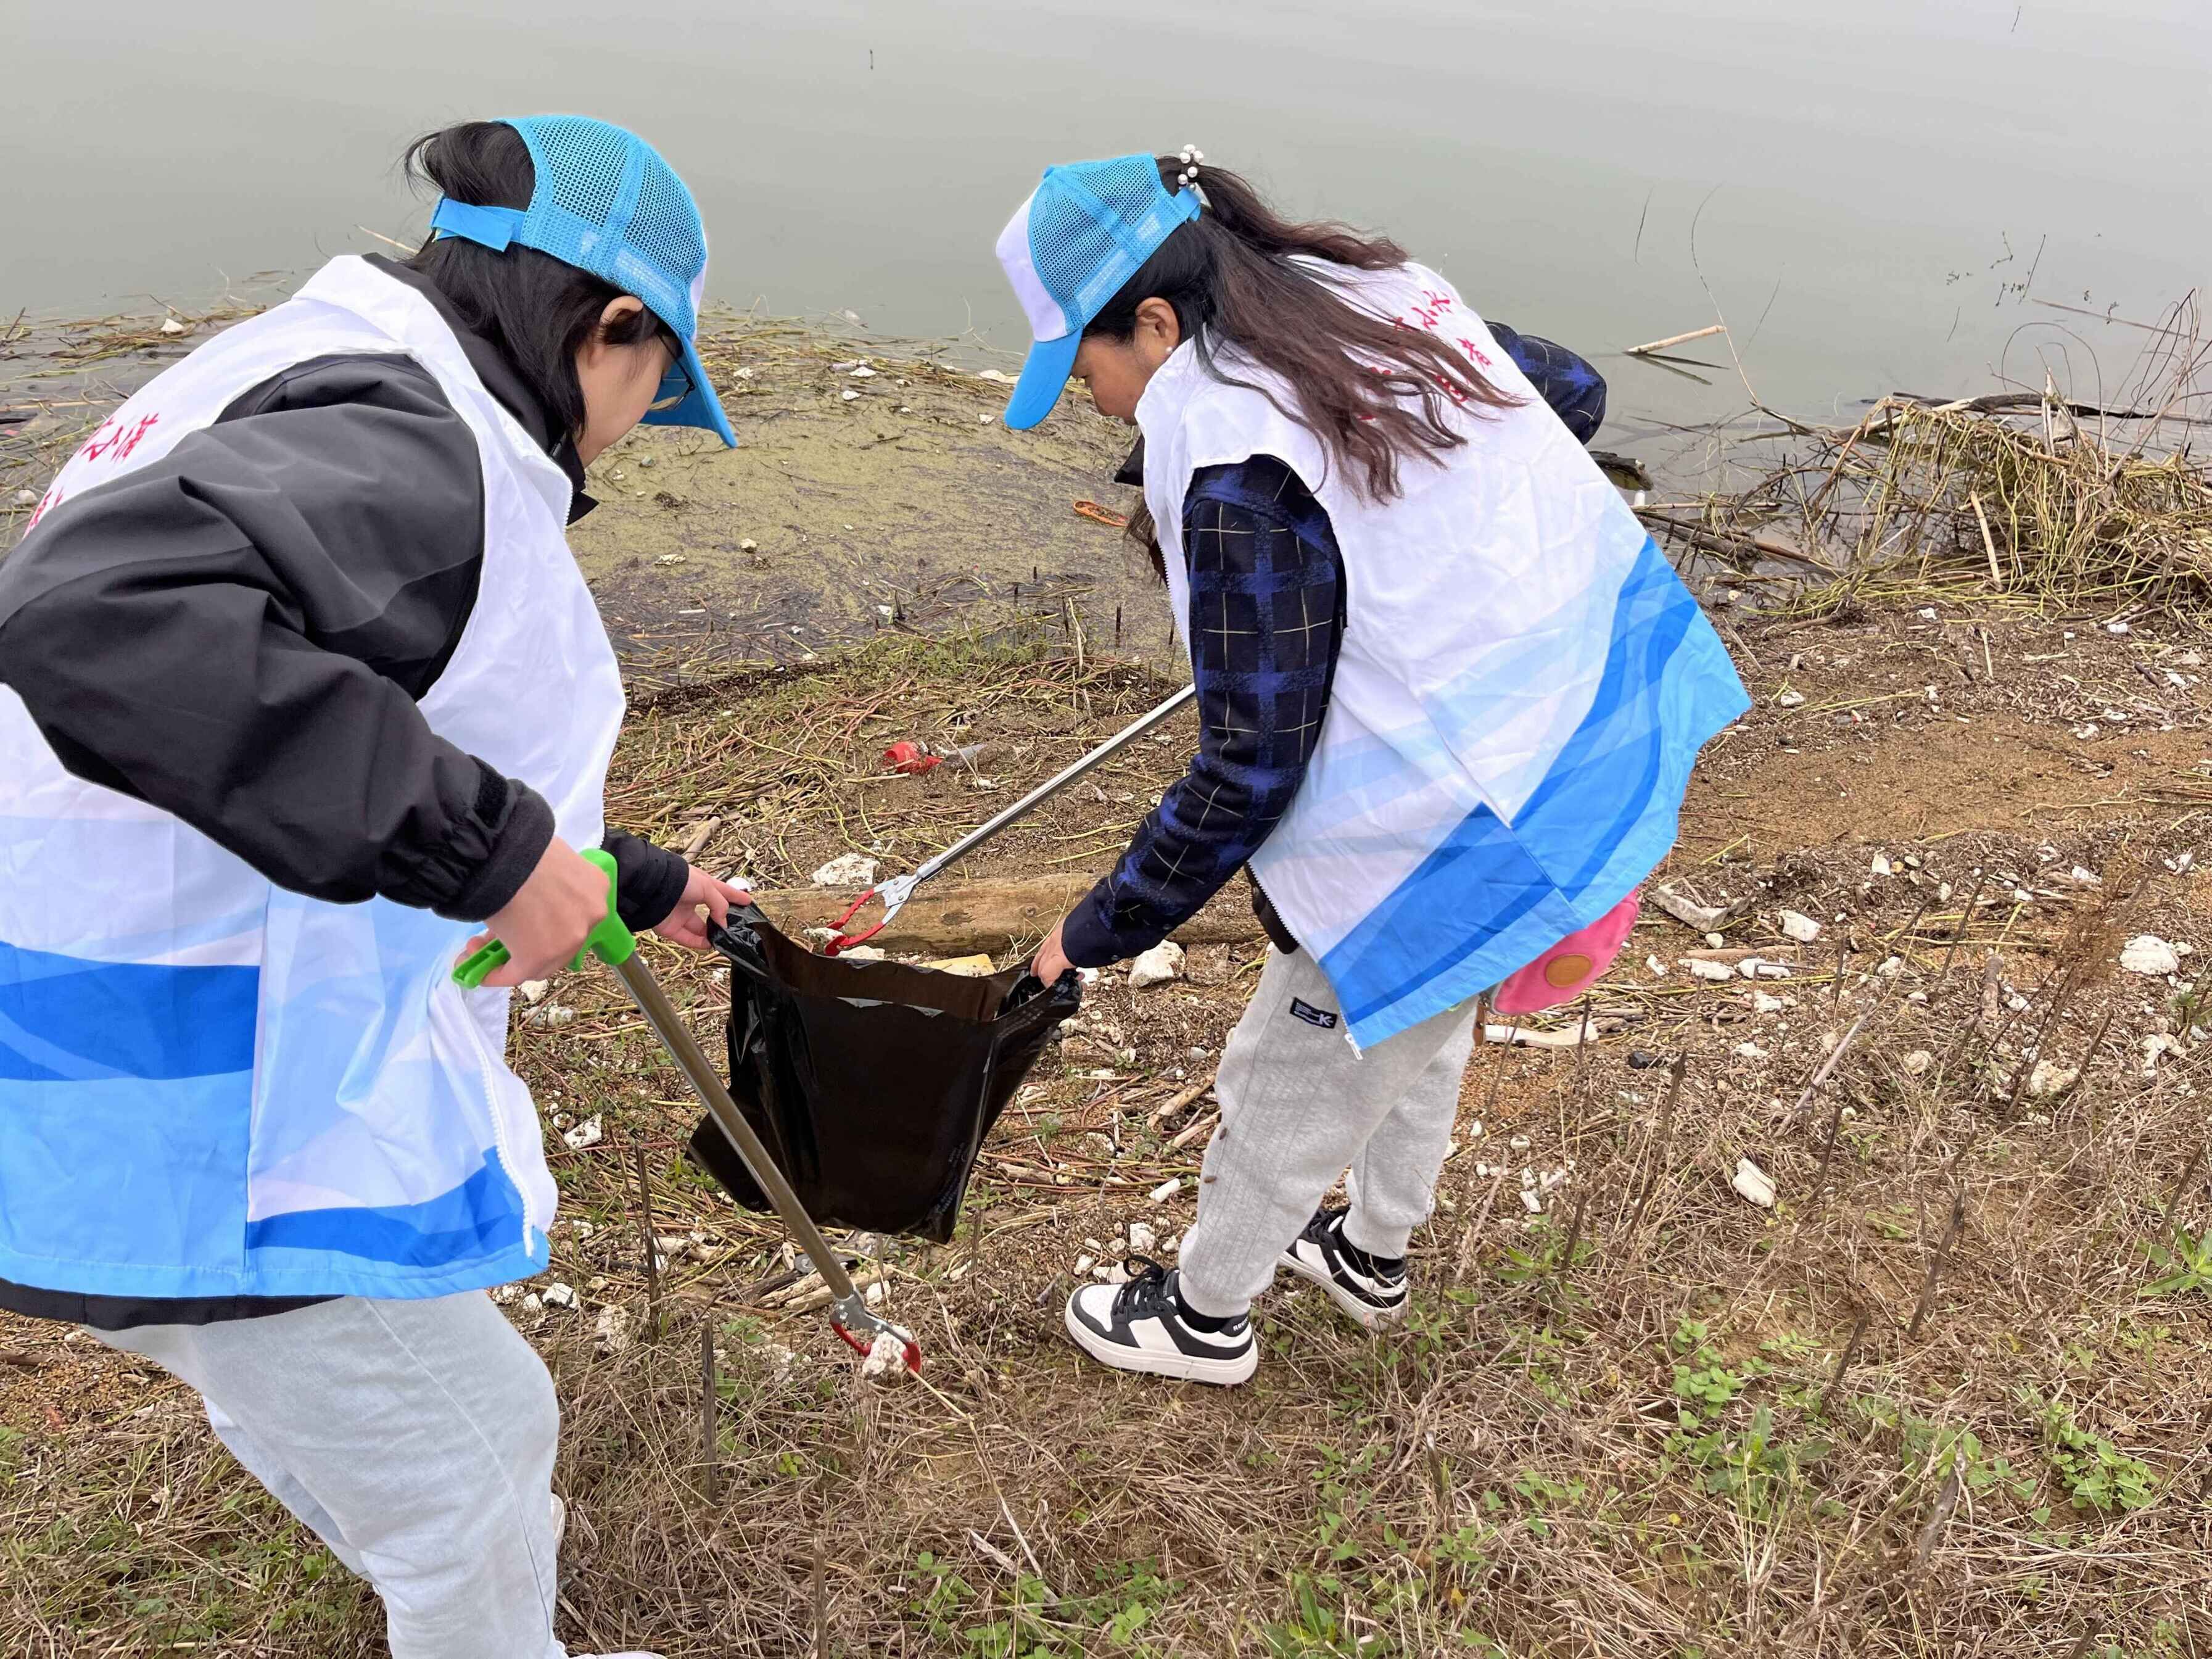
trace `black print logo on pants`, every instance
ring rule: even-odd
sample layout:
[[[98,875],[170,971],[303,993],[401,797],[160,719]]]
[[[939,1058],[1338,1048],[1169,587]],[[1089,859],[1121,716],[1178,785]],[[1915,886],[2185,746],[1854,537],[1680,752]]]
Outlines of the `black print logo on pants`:
[[[1310,1024],[1323,1030],[1335,1030],[1340,1023],[1340,1016],[1335,1012],[1316,1008],[1300,999],[1293,998],[1289,1010],[1294,1017]]]

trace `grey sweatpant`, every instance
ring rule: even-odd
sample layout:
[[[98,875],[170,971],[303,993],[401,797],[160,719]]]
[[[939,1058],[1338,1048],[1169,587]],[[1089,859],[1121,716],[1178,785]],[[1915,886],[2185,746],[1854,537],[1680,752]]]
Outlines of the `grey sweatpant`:
[[[1252,1001],[1227,1042],[1216,1084],[1223,1116],[1202,1161],[1197,1218],[1179,1255],[1181,1295],[1193,1310],[1215,1318],[1240,1315],[1273,1277],[1279,1255],[1302,1231],[1327,1191],[1349,1169],[1346,1238],[1356,1248],[1383,1258],[1404,1255],[1413,1229],[1430,1215],[1436,1179],[1451,1138],[1463,1073],[1472,1049],[1477,1004],[1474,999],[1360,1053],[1346,1040],[1334,993],[1310,952],[1271,951]]]
[[[550,1498],[559,1411],[545,1366],[482,1291],[416,1301],[341,1299],[276,1316],[200,1326],[167,1325],[94,1334],[113,1346],[149,1358],[202,1393],[214,1431],[240,1463],[382,1597],[392,1659],[566,1659],[552,1632],[556,1552]]]

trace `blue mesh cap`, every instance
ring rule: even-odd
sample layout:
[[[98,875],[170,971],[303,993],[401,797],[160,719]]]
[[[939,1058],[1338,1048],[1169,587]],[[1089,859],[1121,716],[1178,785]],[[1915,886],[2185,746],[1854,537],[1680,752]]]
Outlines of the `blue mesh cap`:
[[[1154,155],[1138,154],[1110,159],[1047,167],[1038,187],[1009,222],[997,242],[997,254],[1032,325],[1033,343],[1005,415],[1006,424],[1017,429],[1034,427],[1050,412],[1067,380],[1085,328],[1176,228],[1200,216],[1200,203],[1189,189],[1171,193],[1164,186]]]
[[[621,127],[586,117],[556,115],[506,119],[524,140],[535,169],[535,187],[526,210],[475,205],[441,197],[431,215],[431,228],[501,251],[518,242],[582,269],[639,299],[679,337],[683,348],[645,422],[707,428],[734,447],[733,431],[696,354],[696,339],[708,253],[703,222],[690,191],[652,146]]]

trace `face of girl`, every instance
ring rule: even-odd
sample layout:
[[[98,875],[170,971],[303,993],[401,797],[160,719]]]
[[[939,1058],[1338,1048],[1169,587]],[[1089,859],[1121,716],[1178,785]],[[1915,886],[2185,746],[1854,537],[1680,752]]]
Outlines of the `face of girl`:
[[[586,407],[585,424],[576,441],[580,459],[587,465],[638,424],[653,404],[673,360],[673,349],[661,335],[629,344],[611,344],[604,337],[605,330],[643,312],[642,302],[625,295],[608,303],[600,319],[601,331],[576,352],[576,367]]]
[[[1133,423],[1137,404],[1153,375],[1182,342],[1180,322],[1171,304],[1156,297],[1145,300],[1138,307],[1132,335],[1119,340],[1101,335],[1084,337],[1071,369],[1073,377],[1085,384],[1099,412],[1127,423]]]

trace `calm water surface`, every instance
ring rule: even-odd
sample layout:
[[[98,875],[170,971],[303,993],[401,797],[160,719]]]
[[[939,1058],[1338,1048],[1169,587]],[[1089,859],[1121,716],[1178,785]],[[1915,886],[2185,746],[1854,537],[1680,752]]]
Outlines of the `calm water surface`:
[[[207,300],[259,274],[419,234],[423,210],[401,190],[392,162],[410,135],[460,116],[574,109],[633,125],[660,145],[702,198],[714,243],[714,295],[781,313],[850,309],[884,334],[975,334],[1011,349],[1025,337],[989,252],[997,230],[1047,161],[1197,143],[1212,160],[1256,173],[1292,209],[1386,228],[1454,279],[1480,311],[1597,356],[1615,385],[1616,440],[1742,409],[1745,386],[1719,339],[1683,349],[1698,380],[1605,354],[1727,318],[1750,382],[1770,404],[1819,416],[1892,388],[1951,394],[2055,372],[2080,393],[2124,382],[2148,336],[2037,301],[2149,320],[2212,275],[2212,218],[2204,210],[2212,9],[2204,0],[1303,0],[1238,5],[839,0],[717,7],[642,0],[612,8],[570,0],[177,4],[118,0],[83,7],[8,0],[9,82],[0,112],[0,310],[71,313]]]

